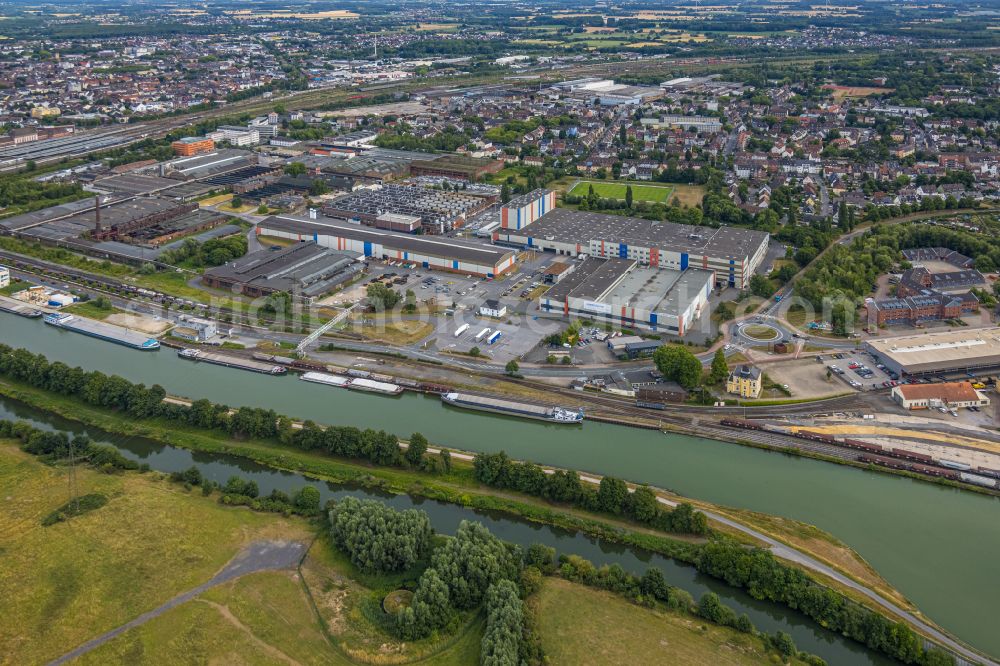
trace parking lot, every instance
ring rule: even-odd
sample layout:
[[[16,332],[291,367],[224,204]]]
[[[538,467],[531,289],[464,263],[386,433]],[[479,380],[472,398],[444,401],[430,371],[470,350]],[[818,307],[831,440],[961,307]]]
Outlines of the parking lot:
[[[510,360],[519,360],[537,346],[542,337],[564,329],[565,323],[537,316],[532,299],[527,298],[542,281],[542,270],[553,259],[552,255],[535,255],[526,252],[513,272],[495,280],[431,270],[405,262],[380,260],[369,260],[369,278],[358,284],[354,294],[360,298],[372,280],[379,279],[402,295],[408,290],[413,290],[418,306],[417,314],[407,316],[423,319],[433,325],[433,331],[412,345],[424,349],[467,354],[474,346],[494,362],[505,363]],[[479,308],[488,300],[500,301],[507,309],[505,316],[495,319],[479,315]],[[498,331],[502,334],[492,343],[488,342],[489,336]],[[487,327],[491,330],[477,341],[476,336]],[[469,327],[456,337],[455,333],[466,323]]]
[[[818,357],[824,365],[849,386],[857,390],[877,390],[891,387],[898,384],[899,376],[890,375],[870,354],[860,352],[845,352]]]

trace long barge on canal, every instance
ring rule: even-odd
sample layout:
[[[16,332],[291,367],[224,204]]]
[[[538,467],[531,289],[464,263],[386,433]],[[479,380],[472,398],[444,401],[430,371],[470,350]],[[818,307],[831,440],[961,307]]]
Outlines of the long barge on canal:
[[[160,348],[160,343],[154,338],[114,325],[98,321],[75,316],[67,313],[54,313],[45,316],[43,320],[46,324],[106,341],[143,351],[152,351]]]
[[[0,312],[4,312],[31,319],[36,319],[43,316],[43,311],[33,308],[26,304],[8,304],[4,302],[0,302]]]
[[[213,364],[231,368],[241,369],[268,375],[283,375],[287,373],[287,369],[283,366],[266,363],[234,356],[230,356],[199,349],[187,348],[178,351],[178,356],[184,359]]]
[[[302,380],[334,387],[344,388],[388,395],[398,395],[403,391],[403,387],[397,384],[364,378],[317,372],[308,372],[300,376]]]
[[[452,406],[507,415],[540,420],[552,423],[565,424],[580,424],[584,418],[583,409],[573,410],[556,406],[548,406],[522,402],[497,397],[452,391],[441,395],[442,401]]]

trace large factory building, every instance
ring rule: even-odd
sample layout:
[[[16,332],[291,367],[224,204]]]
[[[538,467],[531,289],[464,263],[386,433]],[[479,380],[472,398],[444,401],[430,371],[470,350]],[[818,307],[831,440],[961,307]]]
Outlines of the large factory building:
[[[708,299],[716,277],[713,271],[693,268],[682,271],[641,266],[635,259],[589,257],[576,266],[574,270],[539,298],[539,308],[544,311],[561,313],[565,316],[578,316],[601,319],[616,324],[639,327],[682,337],[691,330],[692,326],[708,309]]]
[[[261,222],[256,229],[258,234],[301,241],[315,241],[318,245],[341,251],[361,252],[365,257],[412,262],[425,268],[493,278],[508,271],[515,265],[515,252],[508,249],[487,245],[464,242],[442,237],[430,237],[370,228],[348,223],[338,222],[326,218],[316,219],[302,219],[284,216],[272,216]]]
[[[633,218],[555,208],[520,226],[510,223],[494,232],[494,241],[572,256],[586,255],[594,257],[628,259],[656,268],[667,268],[682,271],[692,267],[714,272],[717,285],[748,289],[751,277],[766,255],[769,237],[766,232],[726,226],[718,228],[698,227]]]

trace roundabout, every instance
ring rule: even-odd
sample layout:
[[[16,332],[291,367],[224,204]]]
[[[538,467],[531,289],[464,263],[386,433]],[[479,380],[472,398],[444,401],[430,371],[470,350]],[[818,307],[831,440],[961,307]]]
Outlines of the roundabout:
[[[782,340],[784,336],[781,330],[772,324],[759,322],[740,324],[737,330],[739,336],[745,340],[754,343],[765,343],[778,342]]]

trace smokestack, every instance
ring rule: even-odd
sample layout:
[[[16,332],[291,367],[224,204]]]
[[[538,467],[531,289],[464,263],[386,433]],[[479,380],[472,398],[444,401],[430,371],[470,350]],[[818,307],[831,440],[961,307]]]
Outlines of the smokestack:
[[[95,232],[100,233],[101,229],[100,206],[100,196],[95,196]]]

